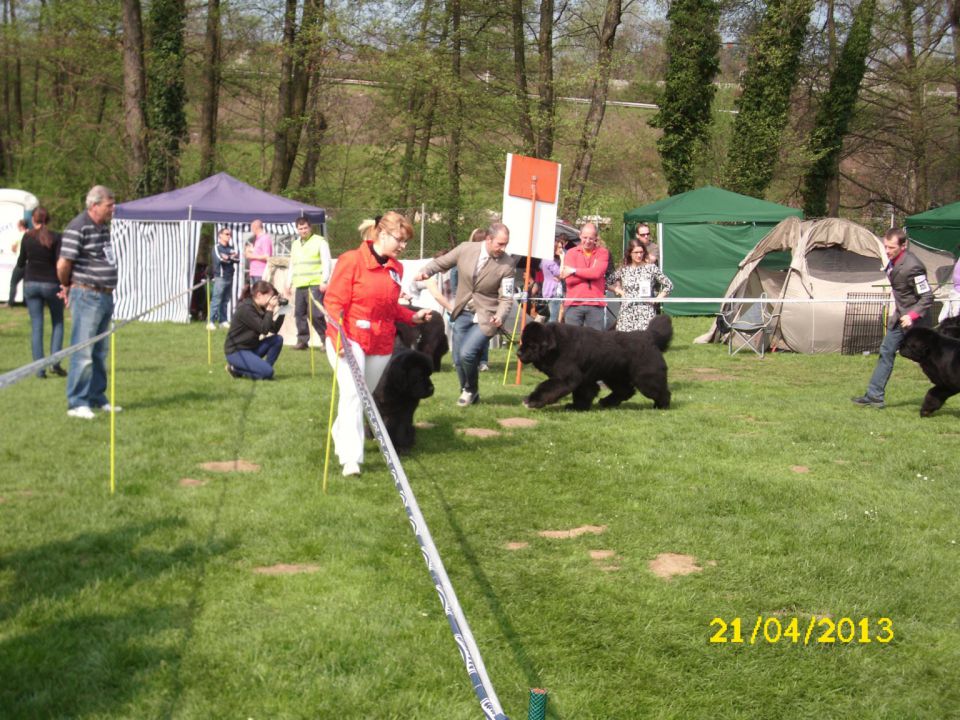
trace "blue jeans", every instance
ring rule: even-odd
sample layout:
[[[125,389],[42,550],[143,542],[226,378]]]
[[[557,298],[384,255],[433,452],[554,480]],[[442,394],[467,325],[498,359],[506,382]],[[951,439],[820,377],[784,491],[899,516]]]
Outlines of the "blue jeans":
[[[473,322],[474,314],[464,311],[453,322],[453,360],[457,373],[461,389],[474,393],[478,392],[479,365],[481,357],[489,344],[489,339],[483,332],[479,325]]]
[[[888,330],[881,344],[879,351],[879,359],[869,382],[866,395],[869,399],[883,401],[885,396],[885,387],[892,373],[897,351],[902,343],[906,332],[898,323],[893,329]]]
[[[240,350],[226,355],[227,362],[234,367],[237,374],[256,380],[265,379],[272,379],[274,375],[274,365],[282,349],[284,339],[279,335],[272,335],[261,340],[256,350]]]
[[[227,311],[230,298],[230,293],[232,282],[232,278],[226,278],[216,277],[214,280],[210,311],[210,315],[209,322],[218,323],[228,322]]]
[[[56,296],[60,289],[59,283],[47,282],[25,281],[23,291],[24,300],[27,305],[32,327],[31,342],[33,361],[39,360],[44,357],[43,347],[44,325],[44,304],[49,308],[52,327],[50,347],[51,355],[62,350],[64,329],[64,301]]]
[[[108,403],[105,391],[107,386],[106,359],[110,341],[109,336],[72,354],[66,385],[68,409],[80,406],[101,407]],[[112,294],[102,293],[74,286],[70,291],[70,306],[73,326],[70,345],[76,345],[108,330],[113,316],[114,298]]]
[[[576,305],[567,307],[564,317],[564,323],[579,326],[590,327],[600,331],[604,330],[604,318],[605,312],[603,307],[597,306]]]
[[[559,322],[560,312],[563,303],[562,299],[555,299],[548,301],[549,317],[548,322]]]

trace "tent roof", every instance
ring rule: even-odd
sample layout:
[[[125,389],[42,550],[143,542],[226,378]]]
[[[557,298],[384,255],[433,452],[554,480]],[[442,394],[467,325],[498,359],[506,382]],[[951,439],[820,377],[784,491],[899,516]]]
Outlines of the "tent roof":
[[[168,221],[192,220],[214,222],[250,222],[257,219],[267,222],[291,222],[301,215],[308,217],[312,223],[324,223],[324,209],[262,191],[240,181],[225,173],[219,173],[187,187],[117,205],[114,218],[127,220]]]
[[[939,227],[960,228],[960,201],[907,217],[905,221],[907,228],[913,227],[932,226]]]
[[[711,186],[701,188],[669,197],[649,205],[634,209],[623,214],[625,223],[644,221],[649,222],[674,223],[736,222],[778,222],[789,216],[803,217],[802,210],[796,209],[732,192]]]

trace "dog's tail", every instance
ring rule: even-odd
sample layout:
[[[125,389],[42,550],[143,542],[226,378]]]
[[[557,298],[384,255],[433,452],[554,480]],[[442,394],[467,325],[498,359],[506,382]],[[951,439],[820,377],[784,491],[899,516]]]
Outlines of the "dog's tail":
[[[654,317],[648,325],[646,332],[651,341],[663,352],[667,350],[673,337],[673,331],[672,322],[670,316],[661,314]]]

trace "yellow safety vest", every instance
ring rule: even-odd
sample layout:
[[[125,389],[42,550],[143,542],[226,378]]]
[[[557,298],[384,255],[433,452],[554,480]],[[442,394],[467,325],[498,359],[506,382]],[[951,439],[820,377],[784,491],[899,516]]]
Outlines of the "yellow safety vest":
[[[323,236],[313,235],[305,243],[298,237],[293,243],[291,249],[291,259],[294,274],[291,279],[291,286],[296,287],[303,287],[319,285],[323,283],[325,275],[323,265],[321,251],[321,245],[324,241]]]

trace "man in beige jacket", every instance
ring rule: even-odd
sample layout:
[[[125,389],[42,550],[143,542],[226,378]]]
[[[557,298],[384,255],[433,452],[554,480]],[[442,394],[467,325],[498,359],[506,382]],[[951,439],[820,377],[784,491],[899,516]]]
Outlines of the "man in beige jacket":
[[[453,324],[453,359],[461,386],[461,394],[457,402],[461,408],[479,402],[478,380],[479,376],[479,361],[491,338],[507,319],[513,302],[513,281],[516,264],[514,259],[505,253],[509,238],[509,229],[501,223],[494,223],[488,228],[483,242],[464,242],[446,254],[429,262],[415,279],[421,281],[456,266],[458,271],[458,283],[451,316]]]

